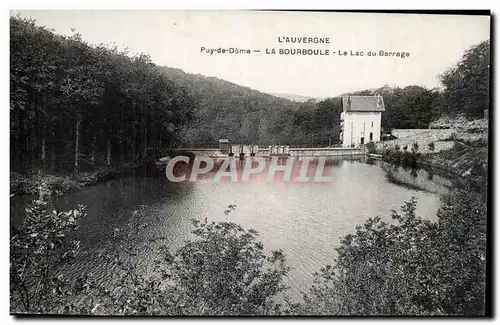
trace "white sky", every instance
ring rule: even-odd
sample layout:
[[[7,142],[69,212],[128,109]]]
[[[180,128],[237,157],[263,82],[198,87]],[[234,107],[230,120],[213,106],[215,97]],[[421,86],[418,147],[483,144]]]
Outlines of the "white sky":
[[[486,16],[458,16],[401,14],[292,12],[210,11],[150,11],[14,11],[10,13],[35,18],[38,24],[54,29],[58,34],[69,34],[72,27],[90,44],[105,43],[128,47],[132,53],[139,52],[149,53],[155,63],[181,69],[187,72],[213,76],[269,93],[284,93],[316,97],[330,97],[346,92],[380,87],[386,84],[404,87],[413,84],[429,87],[439,86],[437,75],[454,65],[461,57],[466,49],[490,37],[490,19]],[[298,48],[302,47],[354,51],[401,51],[411,53],[408,58],[369,57],[301,56],[265,55],[266,48]],[[249,55],[211,55],[200,53],[201,46],[208,48],[231,47],[259,49],[263,52]],[[330,44],[279,44],[276,38],[285,36],[330,37]]]

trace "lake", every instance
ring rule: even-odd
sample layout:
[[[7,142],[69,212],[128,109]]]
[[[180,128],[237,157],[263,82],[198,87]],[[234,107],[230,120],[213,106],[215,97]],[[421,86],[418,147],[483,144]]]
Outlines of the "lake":
[[[450,194],[456,185],[455,181],[421,170],[406,169],[378,161],[364,159],[328,159],[324,171],[332,178],[331,182],[320,183],[308,182],[304,183],[276,181],[269,182],[263,177],[253,177],[247,182],[231,182],[227,177],[218,182],[170,183],[162,173],[147,173],[138,171],[131,175],[84,188],[59,198],[55,205],[60,209],[70,209],[80,204],[87,205],[88,216],[83,220],[76,236],[81,242],[82,252],[75,266],[68,271],[76,275],[92,271],[102,282],[111,279],[114,271],[98,254],[105,250],[114,251],[119,243],[113,237],[113,233],[133,230],[138,227],[145,229],[131,239],[138,248],[151,245],[149,239],[153,237],[165,237],[164,242],[171,249],[177,248],[189,237],[192,229],[191,218],[232,221],[244,227],[256,229],[266,250],[277,249],[283,250],[292,269],[289,275],[290,294],[296,298],[312,284],[313,274],[323,266],[333,261],[341,238],[355,231],[355,227],[364,223],[369,218],[378,216],[389,222],[391,210],[398,210],[405,201],[414,196],[418,201],[417,213],[425,218],[435,219],[441,196]],[[145,253],[136,258],[148,270],[155,253]],[[229,205],[236,205],[236,209],[227,216],[223,214]],[[15,205],[12,211],[16,213]]]

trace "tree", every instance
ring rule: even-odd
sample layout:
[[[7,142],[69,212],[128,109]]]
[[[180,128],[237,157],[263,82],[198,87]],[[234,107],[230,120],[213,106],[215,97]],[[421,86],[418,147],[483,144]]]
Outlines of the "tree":
[[[443,94],[444,104],[440,111],[443,113],[450,113],[452,114],[463,113],[469,116],[482,117],[484,113],[489,107],[489,91],[490,69],[490,41],[484,41],[468,49],[455,67],[449,69],[439,77],[445,88]]]
[[[293,120],[292,125],[293,129],[291,132],[292,144],[316,146],[326,146],[339,141],[340,133],[340,115],[342,110],[340,97],[326,99],[317,103],[313,100],[300,104],[299,108],[293,113]]]

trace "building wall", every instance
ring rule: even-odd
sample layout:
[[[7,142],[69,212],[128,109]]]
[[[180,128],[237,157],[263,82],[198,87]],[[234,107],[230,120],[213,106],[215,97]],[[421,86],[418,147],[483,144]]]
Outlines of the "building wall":
[[[343,147],[349,147],[353,144],[356,146],[360,146],[362,136],[365,144],[371,141],[376,142],[380,142],[381,124],[381,112],[344,112],[342,124],[343,123],[342,141]],[[372,133],[372,140],[370,140],[370,133]]]

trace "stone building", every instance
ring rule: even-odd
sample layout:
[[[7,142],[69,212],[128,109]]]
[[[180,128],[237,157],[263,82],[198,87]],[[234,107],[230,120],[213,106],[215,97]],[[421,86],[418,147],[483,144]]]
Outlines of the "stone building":
[[[341,127],[340,139],[343,147],[356,147],[371,142],[379,142],[381,135],[381,116],[385,109],[383,97],[379,95],[374,96],[344,96],[342,99],[342,111],[340,119]]]

